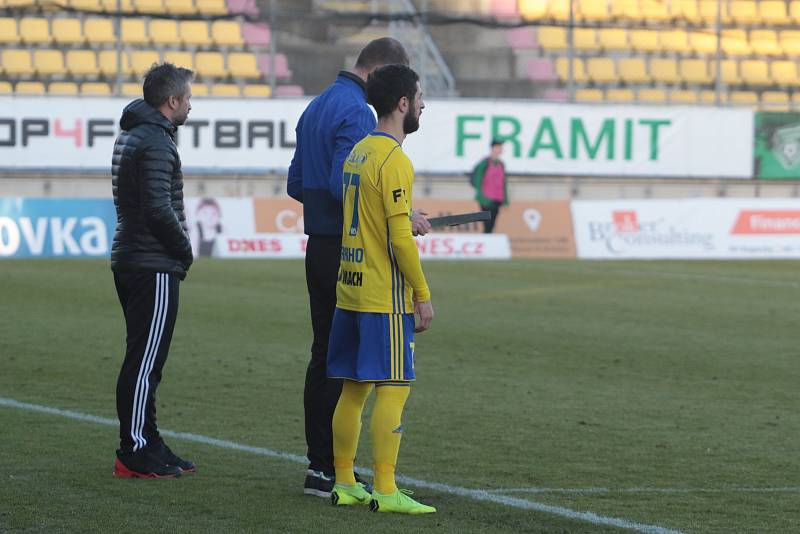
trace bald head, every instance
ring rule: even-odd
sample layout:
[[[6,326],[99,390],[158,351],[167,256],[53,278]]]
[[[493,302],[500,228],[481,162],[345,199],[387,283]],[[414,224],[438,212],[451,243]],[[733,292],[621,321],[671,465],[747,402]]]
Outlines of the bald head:
[[[409,65],[409,58],[402,44],[398,41],[392,38],[384,37],[372,41],[365,46],[360,53],[356,62],[355,69],[368,73],[382,66],[393,64]]]

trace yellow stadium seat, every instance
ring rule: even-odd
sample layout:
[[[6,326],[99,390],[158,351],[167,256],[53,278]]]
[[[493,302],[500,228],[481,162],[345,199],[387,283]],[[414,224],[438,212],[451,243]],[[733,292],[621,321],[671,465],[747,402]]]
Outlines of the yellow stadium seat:
[[[53,82],[48,85],[47,91],[49,94],[62,95],[78,95],[78,88],[76,83],[70,82]]]
[[[9,17],[0,18],[0,43],[17,43],[20,39],[17,29],[17,24],[16,19]]]
[[[547,17],[561,22],[565,22],[569,20],[569,3],[567,2],[555,0],[549,0],[549,3],[547,11]],[[577,20],[578,12],[576,8],[573,14]]]
[[[228,12],[226,0],[196,0],[196,5],[198,10],[201,14],[212,15],[218,15],[227,14]]]
[[[766,91],[761,94],[761,103],[768,105],[772,108],[778,107],[785,108],[789,106],[789,93],[782,91]]]
[[[757,93],[750,91],[732,91],[729,96],[728,102],[735,104],[742,104],[753,105],[758,104],[759,100]]]
[[[131,53],[131,67],[135,75],[143,75],[155,64],[160,63],[160,56],[157,52],[150,50],[136,50]]]
[[[795,61],[785,60],[779,60],[777,61],[773,61],[770,66],[771,76],[774,83],[783,86],[797,86],[799,83],[797,65]]]
[[[768,25],[779,24],[785,24],[788,17],[785,0],[762,0],[759,4],[759,12],[761,20]]]
[[[103,7],[100,0],[69,0],[69,5],[74,9],[80,10],[93,11],[97,12],[102,11]]]
[[[201,97],[208,96],[209,93],[207,85],[200,83],[192,83],[192,96],[199,96]]]
[[[179,29],[179,33],[181,41],[184,45],[203,46],[211,45],[211,37],[209,33],[208,23],[205,21],[181,21]]]
[[[697,103],[698,97],[696,92],[691,90],[674,90],[670,92],[669,97],[670,102],[678,104],[693,104]]]
[[[77,76],[96,75],[100,70],[97,63],[95,52],[90,50],[68,50],[66,53],[66,68],[72,76]]]
[[[719,2],[717,0],[698,0],[699,14],[703,22],[711,25],[716,24],[718,16],[718,3],[721,5],[721,20],[723,24],[730,22],[730,16],[728,8],[729,1],[725,1]]]
[[[89,18],[84,21],[84,33],[91,44],[113,44],[117,42],[112,20],[108,18]]]
[[[55,42],[59,44],[80,44],[86,41],[82,30],[80,19],[76,18],[57,18],[52,21],[52,32]]]
[[[161,0],[135,0],[135,8],[137,12],[142,13],[150,13],[157,14],[166,12],[163,1]]]
[[[595,50],[597,47],[597,42],[594,28],[575,28],[573,31],[573,43],[576,50]]]
[[[691,47],[689,43],[687,31],[681,29],[675,29],[671,30],[666,30],[661,32],[659,37],[662,50],[670,52],[685,54],[691,52]]]
[[[749,55],[751,50],[746,31],[741,29],[728,29],[723,30],[722,39],[722,50],[726,55],[733,56]]]
[[[682,59],[680,63],[680,76],[683,81],[692,84],[707,84],[712,82],[713,78],[709,71],[707,59]]]
[[[684,20],[691,23],[699,23],[701,21],[696,0],[673,0],[669,3],[670,11],[670,15],[674,18]]]
[[[738,63],[736,60],[726,59],[721,61],[721,71],[723,84],[732,85],[738,85],[742,84],[742,80],[739,74]],[[710,72],[712,73],[712,77],[716,80],[716,61],[712,60],[710,63]]]
[[[651,79],[648,73],[644,59],[639,57],[633,58],[623,58],[618,61],[618,66],[620,78],[627,83],[637,84],[638,83],[648,83]]]
[[[28,94],[39,95],[45,93],[45,88],[43,83],[39,82],[18,82],[15,88],[15,92],[19,94]]]
[[[528,20],[539,20],[545,18],[548,14],[548,0],[519,0],[518,5],[519,12],[523,19]]]
[[[38,44],[49,43],[52,39],[50,34],[48,20],[44,18],[32,17],[22,17],[19,22],[19,34],[23,42],[31,44]]]
[[[640,6],[641,10],[641,15],[644,20],[651,21],[657,21],[661,22],[669,20],[671,15],[668,9],[668,2],[661,0],[641,0]]]
[[[795,23],[800,23],[800,0],[793,0],[789,5],[789,18]]]
[[[0,81],[0,94],[10,94],[14,91],[10,82],[2,81]]]
[[[267,98],[271,96],[271,90],[270,86],[266,85],[245,85],[243,91],[243,97],[260,97]]]
[[[15,76],[20,75],[32,75],[34,70],[29,50],[13,49],[4,49],[2,52],[2,61],[0,64],[7,75]]]
[[[632,90],[628,89],[618,89],[609,89],[606,91],[605,100],[609,102],[630,102],[634,100],[635,96]]]
[[[119,11],[122,13],[131,13],[135,11],[134,4],[133,0],[119,0]],[[113,13],[117,11],[117,0],[101,0],[101,4],[106,12]]]
[[[112,76],[117,74],[118,70],[118,59],[116,50],[103,50],[98,53],[99,72],[106,76]],[[130,59],[127,52],[123,51],[121,55],[121,62],[122,74],[129,75],[133,73],[130,62]]]
[[[604,95],[602,89],[585,88],[575,90],[575,97],[577,101],[586,102],[604,102]]]
[[[740,64],[740,73],[743,80],[747,85],[770,85],[771,83],[767,62],[760,60],[742,60]]]
[[[111,94],[111,90],[108,84],[103,82],[86,82],[80,85],[80,91],[82,95],[102,96],[106,96]]]
[[[195,57],[195,63],[197,72],[202,76],[219,77],[223,77],[227,76],[228,72],[225,66],[223,56],[218,52],[198,52]]]
[[[163,60],[179,67],[186,68],[192,70],[194,69],[194,58],[192,52],[180,51],[169,51],[164,53]]]
[[[647,88],[638,90],[638,100],[642,102],[657,103],[662,103],[667,101],[667,95],[665,90],[661,89]]]
[[[240,90],[237,84],[213,84],[211,88],[211,96],[222,97],[240,97]]]
[[[587,60],[587,73],[590,80],[599,83],[605,83],[617,80],[617,77],[614,62],[611,58],[603,57],[599,57],[595,58],[591,58]]]
[[[627,31],[625,29],[613,28],[604,28],[598,30],[598,37],[599,45],[605,50],[627,50],[629,47]]]
[[[155,19],[151,19],[149,26],[149,34],[151,39],[154,44],[171,45],[180,45],[180,40],[178,30],[177,22],[173,20]]]
[[[142,18],[123,18],[121,21],[121,28],[122,42],[127,44],[140,45],[149,44],[150,42],[144,19]]]
[[[639,20],[642,18],[642,14],[640,10],[640,5],[638,0],[619,0],[610,2],[610,15],[614,18],[626,20]],[[563,2],[567,4],[569,2]]]
[[[780,42],[783,50],[786,55],[795,56],[800,55],[800,31],[796,30],[782,30],[780,33]]]
[[[716,54],[717,50],[717,36],[714,31],[709,30],[707,31],[693,31],[689,33],[689,44],[694,51],[699,54],[708,54],[706,55]]]
[[[747,25],[757,23],[761,21],[757,3],[753,0],[732,0],[730,3],[730,10],[734,23]]]
[[[661,58],[654,58],[650,60],[650,74],[654,81],[659,82],[672,83],[676,83],[680,81],[680,78],[678,74],[677,61],[673,59]]]
[[[235,77],[249,78],[256,79],[263,76],[258,67],[256,56],[254,54],[245,52],[233,52],[228,54],[227,59],[228,70]]]
[[[220,46],[242,46],[244,43],[241,27],[239,23],[235,21],[221,20],[217,20],[212,23],[212,39],[215,45]]]
[[[143,97],[143,89],[142,84],[138,83],[127,82],[122,84],[121,89],[121,95],[129,97]]]
[[[537,40],[542,47],[547,50],[561,50],[567,48],[567,43],[566,30],[561,27],[541,27],[537,29]]]
[[[716,100],[717,96],[715,90],[704,90],[700,92],[700,102],[706,104],[716,104]],[[720,95],[720,104],[723,104],[727,102],[727,93],[723,90]]]
[[[64,63],[64,59],[61,50],[54,50],[37,49],[33,53],[34,66],[38,74],[47,76],[56,75],[62,75],[66,74],[66,69]]]
[[[659,37],[659,32],[652,30],[631,30],[629,35],[631,44],[636,51],[643,52],[654,52],[660,50]]]
[[[606,0],[580,0],[580,2],[575,2],[579,16],[582,20],[587,21],[594,22],[607,20],[609,17],[608,4]]]
[[[555,62],[556,72],[559,78],[564,81],[567,81],[569,77],[569,59],[564,57],[558,57]],[[587,82],[587,77],[583,61],[579,58],[573,58],[573,79],[577,82]]]
[[[173,14],[192,14],[197,13],[197,9],[194,4],[194,0],[164,0],[164,4],[167,12]]]
[[[752,30],[750,34],[750,43],[754,53],[758,55],[775,56],[782,55],[783,51],[778,41],[776,32],[773,30]]]

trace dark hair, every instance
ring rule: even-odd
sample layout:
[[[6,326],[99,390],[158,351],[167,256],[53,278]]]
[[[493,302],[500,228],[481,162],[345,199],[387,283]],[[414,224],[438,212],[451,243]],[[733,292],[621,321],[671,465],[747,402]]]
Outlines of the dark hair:
[[[158,108],[171,96],[175,96],[181,98],[186,94],[188,84],[192,81],[194,74],[192,70],[176,66],[170,63],[165,62],[158,64],[153,64],[146,74],[143,85],[143,92],[144,100],[152,106]]]
[[[369,76],[367,82],[367,100],[375,109],[378,117],[384,117],[390,115],[397,107],[398,101],[405,96],[413,103],[417,90],[417,83],[419,79],[418,74],[406,65],[387,65],[372,72]]]
[[[504,145],[504,141],[500,139],[496,138],[493,138],[490,146]]]
[[[409,58],[402,44],[393,38],[385,37],[370,41],[361,51],[357,59],[355,67],[363,70],[370,71],[378,67],[391,64],[396,64],[409,65]]]

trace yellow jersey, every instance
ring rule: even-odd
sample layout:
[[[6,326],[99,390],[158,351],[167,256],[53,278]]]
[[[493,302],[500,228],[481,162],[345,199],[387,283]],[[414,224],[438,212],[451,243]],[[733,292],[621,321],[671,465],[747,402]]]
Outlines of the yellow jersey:
[[[337,307],[351,311],[385,313],[413,313],[413,288],[406,275],[411,276],[417,290],[427,294],[427,284],[422,273],[416,244],[413,248],[412,264],[401,269],[391,243],[388,219],[399,214],[410,217],[414,173],[412,164],[397,141],[391,135],[381,132],[373,132],[355,145],[345,162],[343,170],[343,211],[344,215],[340,267],[337,286]]]

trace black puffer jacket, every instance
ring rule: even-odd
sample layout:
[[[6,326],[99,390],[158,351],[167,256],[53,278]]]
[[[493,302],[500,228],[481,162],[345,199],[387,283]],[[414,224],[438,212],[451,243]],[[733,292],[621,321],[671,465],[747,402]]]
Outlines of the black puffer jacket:
[[[184,211],[181,164],[174,140],[176,129],[167,118],[143,100],[137,99],[125,107],[120,122],[122,131],[114,146],[112,173],[113,196],[117,214],[117,225],[111,252],[111,268],[116,271],[140,271],[167,272],[184,279],[193,259]]]

